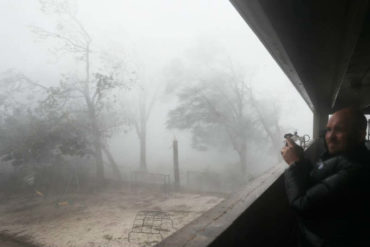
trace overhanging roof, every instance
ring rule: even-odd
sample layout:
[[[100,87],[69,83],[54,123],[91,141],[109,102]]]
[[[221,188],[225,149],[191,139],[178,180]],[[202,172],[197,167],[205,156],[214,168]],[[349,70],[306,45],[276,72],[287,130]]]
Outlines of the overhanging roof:
[[[370,15],[367,0],[332,0],[322,1],[300,0],[230,0],[285,72],[313,112],[329,112],[347,105],[358,105],[366,109],[370,104]]]

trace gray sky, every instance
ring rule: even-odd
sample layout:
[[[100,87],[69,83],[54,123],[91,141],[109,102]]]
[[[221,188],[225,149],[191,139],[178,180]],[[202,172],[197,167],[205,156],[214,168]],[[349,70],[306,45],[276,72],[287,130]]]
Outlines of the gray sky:
[[[222,48],[235,63],[245,68],[252,67],[258,70],[251,84],[258,97],[273,98],[282,110],[281,124],[289,131],[298,130],[300,134],[312,133],[312,113],[284,74],[228,0],[121,0],[82,0],[75,2],[78,9],[78,16],[93,38],[93,47],[94,51],[106,50],[114,53],[118,56],[123,56],[136,63],[142,64],[146,69],[148,74],[160,78],[163,67],[175,58],[183,56],[193,47],[201,42],[214,43]],[[37,0],[0,0],[0,71],[11,68],[16,68],[33,78],[42,82],[55,81],[63,71],[77,70],[78,62],[68,56],[56,57],[49,51],[53,44],[38,39],[30,30],[30,26],[40,26],[46,29],[52,29],[55,25],[53,17],[47,16],[40,11],[40,6]],[[161,109],[168,109],[172,106],[159,106],[156,111],[159,116],[165,117]],[[163,123],[164,119],[156,119],[158,126]],[[156,131],[157,136],[162,131]]]

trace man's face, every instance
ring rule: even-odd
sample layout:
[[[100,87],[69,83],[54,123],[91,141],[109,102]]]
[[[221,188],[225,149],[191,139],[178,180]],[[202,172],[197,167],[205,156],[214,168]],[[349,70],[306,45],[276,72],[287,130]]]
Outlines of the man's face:
[[[350,151],[352,147],[356,145],[356,138],[353,129],[353,124],[351,121],[350,116],[344,112],[336,112],[328,121],[326,133],[325,138],[329,154],[335,154],[342,153]]]

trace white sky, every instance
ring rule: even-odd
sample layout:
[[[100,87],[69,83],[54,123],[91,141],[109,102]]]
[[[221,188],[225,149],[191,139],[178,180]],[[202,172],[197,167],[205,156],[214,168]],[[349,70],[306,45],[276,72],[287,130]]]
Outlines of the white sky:
[[[214,42],[223,47],[231,59],[242,66],[253,66],[259,71],[252,84],[256,93],[262,97],[275,99],[282,109],[282,115],[281,124],[289,131],[298,130],[299,134],[312,134],[312,113],[287,78],[229,1],[225,0],[89,0],[79,0],[78,5],[78,16],[93,38],[93,46],[95,50],[111,50],[140,62],[153,74],[160,73],[165,65],[175,58],[183,56],[190,49],[201,41]],[[0,71],[12,68],[16,68],[33,78],[42,81],[50,81],[58,77],[61,71],[73,70],[78,63],[68,58],[57,58],[51,54],[46,43],[37,39],[30,29],[31,25],[53,28],[53,17],[42,14],[38,0],[0,0]]]

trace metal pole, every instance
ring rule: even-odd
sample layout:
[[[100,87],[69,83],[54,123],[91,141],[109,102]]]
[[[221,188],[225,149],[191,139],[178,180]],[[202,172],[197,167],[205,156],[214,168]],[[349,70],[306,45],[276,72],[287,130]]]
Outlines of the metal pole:
[[[175,188],[178,189],[180,188],[180,182],[179,169],[178,152],[178,143],[176,139],[174,139],[173,144],[173,156],[174,168],[174,172]]]

